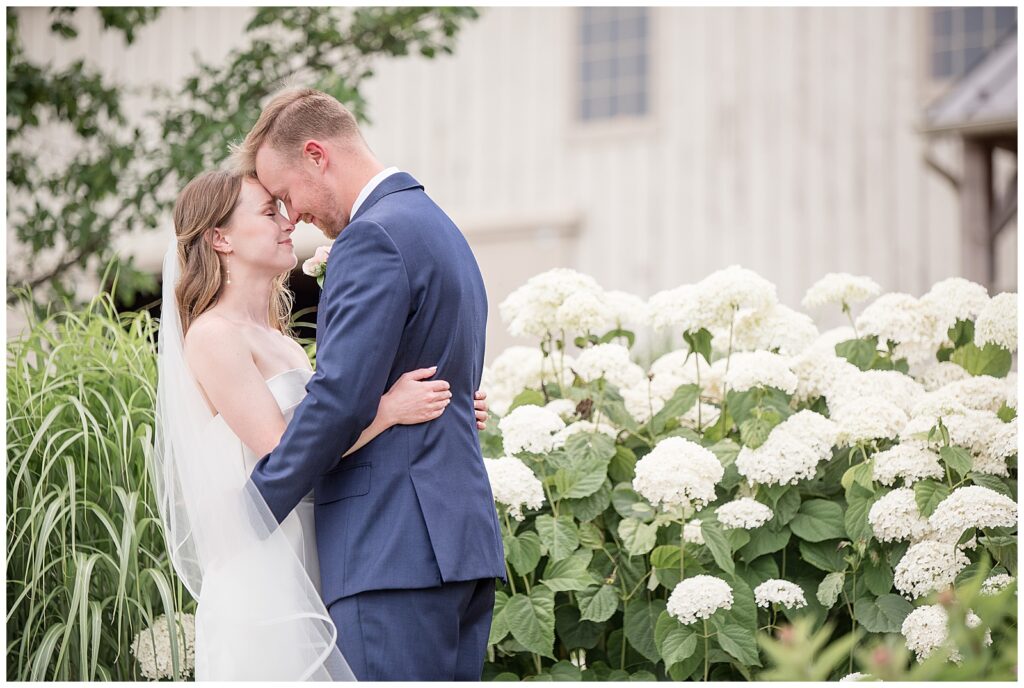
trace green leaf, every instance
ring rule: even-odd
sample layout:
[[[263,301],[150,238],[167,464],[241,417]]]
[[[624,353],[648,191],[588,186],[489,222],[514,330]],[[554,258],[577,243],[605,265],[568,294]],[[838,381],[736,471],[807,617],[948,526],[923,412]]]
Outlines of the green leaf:
[[[702,328],[696,331],[683,333],[683,338],[689,347],[691,352],[701,355],[707,363],[710,363],[712,335],[706,328]]]
[[[842,551],[839,547],[841,540],[829,540],[821,542],[809,542],[800,540],[799,545],[801,559],[807,563],[819,569],[830,572],[837,572],[844,571],[847,567]]]
[[[873,460],[869,461],[863,462],[857,464],[848,469],[844,474],[841,480],[841,484],[844,490],[850,490],[852,484],[857,483],[868,490],[872,490],[873,480]]]
[[[604,462],[605,467],[616,452],[614,440],[604,433],[598,432],[581,432],[570,435],[565,444],[566,453],[574,463]]]
[[[619,594],[615,585],[604,584],[598,587],[588,588],[577,593],[577,598],[579,606],[581,620],[586,620],[601,623],[611,618],[618,609],[619,599]]]
[[[742,443],[750,449],[755,449],[763,445],[771,431],[777,425],[762,417],[749,417],[740,424],[740,435]]]
[[[746,562],[751,562],[763,555],[780,551],[787,545],[791,537],[791,532],[788,527],[784,527],[779,531],[773,531],[766,525],[750,532],[750,541],[738,550],[738,555]]]
[[[561,660],[550,668],[551,681],[581,681],[582,677],[580,669],[567,660]]]
[[[972,472],[967,477],[976,485],[982,486],[1014,499],[1016,498],[1014,491],[1003,479],[993,475]]]
[[[535,521],[535,526],[544,550],[553,562],[564,559],[573,553],[579,546],[578,532],[573,517],[568,515],[560,515],[556,520],[553,516],[546,514],[538,515]]]
[[[831,539],[846,537],[843,509],[840,505],[833,501],[818,499],[803,501],[797,514],[789,524],[793,533],[803,540],[810,542],[820,542]]]
[[[877,562],[873,561],[871,556],[865,558],[864,565],[861,570],[864,582],[871,593],[877,596],[884,595],[890,593],[892,589],[894,578],[893,569],[886,560],[884,556],[879,556]]]
[[[602,637],[604,629],[602,625],[591,621],[582,620],[579,610],[575,606],[568,604],[562,604],[556,610],[556,635],[563,645],[568,649],[580,648],[593,649]]]
[[[667,611],[663,611],[658,617],[655,628],[655,642],[659,653],[667,668],[692,656],[697,646],[698,634],[692,627],[683,625],[669,615]]]
[[[798,513],[801,502],[800,491],[794,486],[783,486],[787,488],[778,495],[773,507],[774,517],[769,523],[777,528],[786,525],[791,522],[792,518]]]
[[[587,522],[592,520],[604,512],[611,505],[611,484],[606,478],[599,489],[589,496],[578,499],[563,499],[560,504],[570,509],[577,520],[581,522],[581,527]]]
[[[517,573],[524,576],[533,571],[539,562],[541,555],[541,544],[538,535],[530,530],[519,535],[505,538],[506,557]]]
[[[619,483],[612,491],[612,504],[618,514],[624,518],[637,518],[646,522],[653,520],[656,514],[654,508],[634,491],[629,483]]]
[[[844,358],[863,371],[869,370],[877,355],[877,337],[872,336],[859,339],[855,339],[835,344],[835,351],[838,357]]]
[[[635,478],[635,467],[637,460],[635,453],[627,447],[623,446],[617,446],[615,454],[610,461],[608,470],[609,478],[616,483],[629,483]]]
[[[496,590],[491,623],[488,641],[489,646],[495,644],[501,640],[509,633],[509,629],[507,621],[505,617],[505,609],[509,598],[507,594],[500,590]]]
[[[716,563],[722,570],[731,575],[735,573],[735,565],[733,559],[731,546],[720,524],[710,519],[702,519],[701,528],[705,543]]]
[[[607,469],[607,461],[595,460],[588,460],[581,463],[575,463],[569,467],[559,469],[555,474],[554,483],[559,495],[563,498],[572,499],[585,498],[599,491],[606,481]],[[577,433],[574,437],[585,433]]]
[[[957,474],[960,476],[964,476],[972,470],[973,459],[970,453],[964,448],[957,446],[944,446],[940,448],[940,456],[946,465]]]
[[[593,555],[592,550],[580,549],[567,558],[557,561],[549,561],[544,570],[543,578],[541,582],[553,591],[583,590],[591,586],[596,582],[593,575],[587,570]]]
[[[618,535],[626,549],[632,555],[643,555],[650,551],[656,543],[657,531],[657,526],[653,524],[646,524],[635,518],[624,518],[619,522],[617,530]]]
[[[894,594],[884,594],[875,599],[867,598],[859,598],[854,605],[854,615],[857,621],[868,631],[874,633],[899,633],[903,622],[906,617],[913,609],[913,605],[902,597]]]
[[[1012,355],[1008,350],[990,342],[982,348],[973,343],[967,344],[954,351],[950,358],[952,362],[957,363],[973,376],[987,375],[998,378],[1005,377],[1012,367]]]
[[[661,658],[655,642],[655,628],[660,614],[665,611],[666,601],[661,599],[656,599],[649,601],[642,599],[637,599],[626,603],[623,628],[630,645],[652,662],[656,662]]]
[[[847,493],[848,504],[844,519],[846,532],[853,541],[863,540],[868,542],[873,536],[873,531],[868,520],[868,512],[876,500],[876,495],[858,483],[853,483]]]
[[[931,516],[940,502],[950,494],[950,490],[947,486],[932,480],[926,480],[917,481],[913,486],[916,502],[920,513],[926,518]]]
[[[555,659],[553,652],[555,616],[554,611],[554,592],[542,586],[535,586],[529,595],[520,593],[512,596],[505,606],[505,618],[513,638],[531,652]]]
[[[744,665],[753,666],[761,666],[754,636],[746,629],[730,623],[716,621],[717,637],[720,647]]]
[[[700,388],[694,384],[685,384],[677,388],[673,395],[651,421],[651,426],[656,435],[662,433],[668,420],[677,418],[685,414],[695,403],[699,395]]]
[[[537,390],[529,389],[525,389],[516,396],[510,405],[506,415],[519,406],[529,405],[544,406],[546,403],[543,393]]]
[[[578,529],[578,534],[581,545],[589,549],[596,550],[600,549],[604,544],[604,535],[603,531],[591,522],[584,522],[579,524]]]
[[[819,585],[816,594],[816,598],[826,609],[830,609],[836,602],[843,588],[845,580],[845,573],[839,572],[833,572],[826,575]]]

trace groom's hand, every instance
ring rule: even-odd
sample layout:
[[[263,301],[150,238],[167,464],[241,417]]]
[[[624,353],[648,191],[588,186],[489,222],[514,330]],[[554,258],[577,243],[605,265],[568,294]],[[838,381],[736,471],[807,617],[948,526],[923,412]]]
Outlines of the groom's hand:
[[[477,428],[484,431],[488,417],[488,406],[485,400],[486,393],[482,391],[477,391],[474,395],[474,405],[477,422]]]

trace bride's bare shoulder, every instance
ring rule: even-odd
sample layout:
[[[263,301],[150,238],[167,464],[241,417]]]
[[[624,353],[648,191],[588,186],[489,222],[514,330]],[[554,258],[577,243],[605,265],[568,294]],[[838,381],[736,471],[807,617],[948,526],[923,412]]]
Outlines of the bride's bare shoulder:
[[[203,313],[192,322],[184,338],[184,346],[185,356],[191,365],[203,362],[214,362],[219,359],[235,357],[242,350],[248,351],[247,339],[242,334],[238,325],[212,309]]]

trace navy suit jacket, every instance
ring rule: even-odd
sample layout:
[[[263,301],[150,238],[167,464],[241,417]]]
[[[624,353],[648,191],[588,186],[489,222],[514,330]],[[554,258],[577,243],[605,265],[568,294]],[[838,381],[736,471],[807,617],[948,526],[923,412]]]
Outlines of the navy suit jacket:
[[[426,588],[447,582],[506,576],[503,547],[492,493],[480,449],[472,398],[482,376],[487,308],[484,284],[474,256],[463,234],[408,173],[395,173],[381,182],[362,204],[331,249],[317,316],[317,367],[278,447],[258,462],[250,478],[280,523],[310,489],[314,489],[316,530],[324,603],[367,590]],[[375,417],[380,398],[404,372],[437,365],[436,378],[450,382],[452,401],[438,419],[424,423],[391,427],[355,453],[341,458]]]

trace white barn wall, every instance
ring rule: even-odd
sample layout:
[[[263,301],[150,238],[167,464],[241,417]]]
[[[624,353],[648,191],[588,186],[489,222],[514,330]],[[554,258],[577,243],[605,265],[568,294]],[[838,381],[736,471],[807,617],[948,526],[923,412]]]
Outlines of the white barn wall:
[[[651,116],[642,121],[581,125],[575,121],[577,8],[487,8],[460,33],[455,56],[380,60],[365,90],[372,122],[364,133],[381,160],[412,172],[466,233],[481,263],[490,296],[489,360],[509,343],[496,308],[508,292],[531,275],[560,264],[592,274],[607,288],[628,290],[645,297],[737,262],[777,283],[782,301],[796,307],[806,287],[828,270],[869,274],[887,289],[920,294],[936,280],[959,273],[958,210],[954,191],[923,163],[924,142],[916,129],[929,89],[926,68],[927,15],[925,8],[651,8],[650,20]],[[168,8],[157,22],[141,31],[134,47],[97,43],[97,31],[86,31],[61,55],[94,55],[110,74],[136,84],[155,79],[173,86],[190,71],[193,50],[212,60],[227,53],[226,36],[239,36],[251,10]],[[42,45],[48,23],[43,10],[19,10],[28,16]],[[146,254],[163,249],[166,234],[133,244]],[[299,249],[309,252],[321,240],[315,230],[304,227]],[[815,314],[823,326],[841,323],[835,315]],[[32,48],[32,56],[57,55],[53,48]]]

